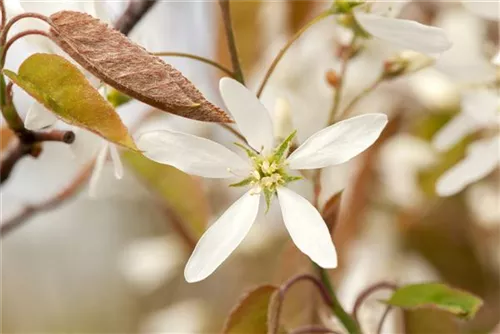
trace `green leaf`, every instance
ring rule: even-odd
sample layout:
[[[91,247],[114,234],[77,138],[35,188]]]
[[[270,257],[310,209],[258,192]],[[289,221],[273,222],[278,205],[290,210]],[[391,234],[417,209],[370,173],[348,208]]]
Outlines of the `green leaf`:
[[[239,333],[243,334],[258,333],[267,333],[268,310],[270,302],[274,292],[278,290],[277,287],[270,285],[265,285],[257,288],[244,295],[235,307],[230,313],[226,321],[222,334],[235,334]]]
[[[276,149],[274,155],[275,161],[280,162],[282,161],[288,151],[292,141],[296,135],[297,131],[298,130],[294,130]]]
[[[209,204],[203,191],[201,183],[199,179],[191,176],[171,166],[160,164],[148,159],[139,153],[131,151],[124,151],[123,158],[125,162],[150,188],[155,193],[160,197],[169,210],[172,210],[184,225],[178,227],[183,229],[182,232],[187,233],[190,238],[196,242],[204,232],[207,226],[208,220],[210,215]]]
[[[266,204],[266,213],[269,211],[271,203],[272,198],[275,192],[269,189],[265,188],[263,188],[263,192]]]
[[[436,308],[453,314],[461,318],[469,319],[473,318],[476,313],[483,303],[481,299],[470,293],[457,289],[452,288],[444,284],[438,283],[423,283],[404,286],[395,291],[389,300],[385,301],[387,304],[405,309]]]
[[[116,108],[129,102],[133,99],[132,98],[125,94],[124,94],[117,90],[113,88],[111,88],[107,94],[107,100]]]
[[[230,187],[241,187],[249,185],[254,179],[253,177],[249,177],[241,181],[236,183],[230,184]]]
[[[5,75],[12,81],[64,121],[75,126],[82,127],[99,135],[107,140],[130,149],[137,150],[134,142],[127,129],[110,103],[104,99],[85,77],[71,62],[60,56],[53,54],[42,54],[38,53],[31,56],[22,63],[17,74],[8,70],[4,70]]]

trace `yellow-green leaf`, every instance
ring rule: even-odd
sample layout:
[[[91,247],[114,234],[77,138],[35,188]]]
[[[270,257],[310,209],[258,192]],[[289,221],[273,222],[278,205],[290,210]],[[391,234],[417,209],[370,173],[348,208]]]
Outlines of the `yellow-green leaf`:
[[[91,131],[112,142],[131,149],[137,150],[134,142],[125,126],[111,104],[103,98],[80,71],[71,62],[60,56],[52,54],[44,54],[38,53],[31,56],[22,63],[17,74],[8,70],[4,70],[5,75],[12,81],[45,106],[65,122]]]
[[[260,333],[267,333],[268,309],[272,296],[278,289],[277,287],[270,285],[265,285],[257,288],[244,295],[229,315],[227,319],[222,334],[237,334]]]
[[[483,303],[480,298],[472,294],[462,290],[452,288],[444,284],[438,283],[423,283],[419,284],[407,285],[400,288],[394,292],[390,299],[385,302],[388,304],[405,309],[436,308],[450,313],[462,318],[471,319],[482,305]]]
[[[208,221],[210,215],[209,210],[209,205],[199,180],[171,166],[160,164],[148,159],[139,153],[130,151],[125,151],[123,155],[124,160],[153,191],[160,196],[170,210],[172,209],[183,225],[178,228],[183,228],[182,233],[187,233],[189,238],[195,243],[205,231]]]

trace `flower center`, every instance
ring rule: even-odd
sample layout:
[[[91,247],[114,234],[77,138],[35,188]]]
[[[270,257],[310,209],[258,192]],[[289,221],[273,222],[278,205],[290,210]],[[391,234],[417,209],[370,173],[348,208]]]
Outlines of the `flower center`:
[[[237,183],[230,185],[235,187],[244,186],[251,186],[254,190],[255,194],[263,193],[265,197],[268,209],[272,197],[276,192],[277,188],[291,182],[301,179],[301,177],[289,175],[286,166],[286,159],[292,141],[296,133],[294,130],[280,145],[279,144],[269,156],[265,156],[238,144],[236,145],[243,149],[244,149],[252,163],[253,169],[249,176],[243,180]]]

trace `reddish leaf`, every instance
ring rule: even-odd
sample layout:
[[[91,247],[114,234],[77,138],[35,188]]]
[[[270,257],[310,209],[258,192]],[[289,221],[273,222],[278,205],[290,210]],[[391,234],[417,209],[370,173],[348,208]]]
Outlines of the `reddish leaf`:
[[[149,54],[145,49],[132,42],[124,35],[93,17],[84,13],[69,11],[62,11],[54,14],[50,17],[54,26],[51,30],[51,34],[60,47],[84,68],[106,83],[129,96],[162,110],[195,120],[214,122],[232,122],[226,113],[206,100],[193,84],[177,70],[159,58]]]

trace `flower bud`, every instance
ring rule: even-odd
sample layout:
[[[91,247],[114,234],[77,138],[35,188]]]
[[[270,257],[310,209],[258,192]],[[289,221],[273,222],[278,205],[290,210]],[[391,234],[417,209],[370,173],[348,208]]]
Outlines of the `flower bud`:
[[[290,109],[290,105],[287,100],[279,97],[276,101],[274,112],[275,119],[274,126],[274,132],[276,137],[280,139],[286,138],[293,130],[293,121],[291,115]]]
[[[332,70],[328,70],[325,75],[326,81],[332,88],[338,88],[341,78],[340,79],[336,71]]]

